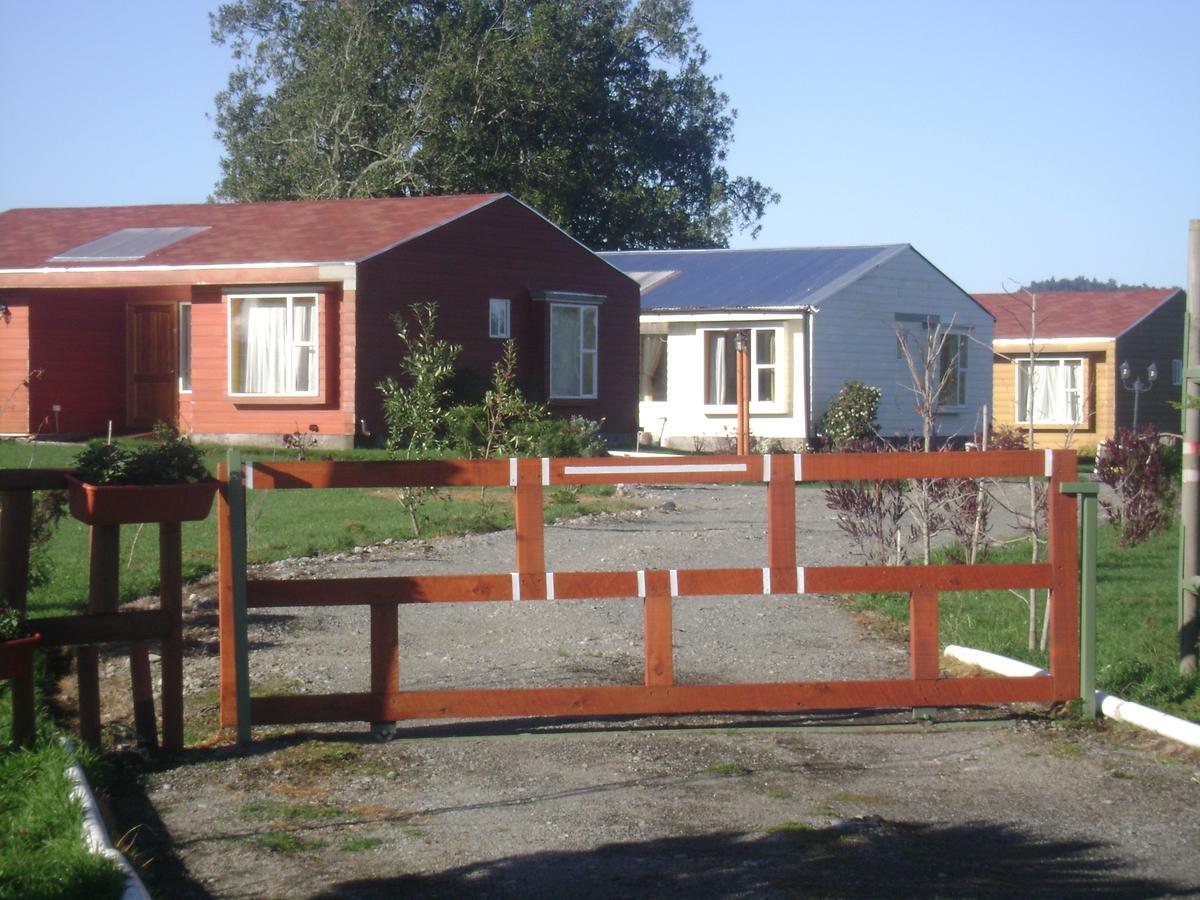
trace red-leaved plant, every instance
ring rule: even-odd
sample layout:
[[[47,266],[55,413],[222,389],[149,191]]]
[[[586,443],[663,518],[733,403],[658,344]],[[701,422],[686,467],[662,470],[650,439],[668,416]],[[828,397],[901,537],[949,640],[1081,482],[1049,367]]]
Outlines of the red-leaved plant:
[[[1115,439],[1101,443],[1096,454],[1095,472],[1099,480],[1114,490],[1114,501],[1100,500],[1109,520],[1118,526],[1120,546],[1133,546],[1166,529],[1171,519],[1174,490],[1164,457],[1164,448],[1154,426],[1143,426],[1135,431],[1127,428],[1119,428]]]

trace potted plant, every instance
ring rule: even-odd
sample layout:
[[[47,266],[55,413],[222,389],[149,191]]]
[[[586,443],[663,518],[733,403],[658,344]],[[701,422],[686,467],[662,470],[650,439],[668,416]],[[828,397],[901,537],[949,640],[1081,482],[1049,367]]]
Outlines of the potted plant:
[[[204,519],[209,513],[217,486],[204,464],[201,452],[189,438],[170,426],[160,425],[155,430],[156,440],[133,450],[99,440],[89,442],[76,458],[74,475],[66,475],[70,490],[70,509],[74,517],[90,525],[114,525],[142,522],[178,522]]]
[[[22,611],[4,604],[0,604],[0,678],[9,678],[27,676],[31,673],[33,652],[41,637],[37,634],[29,635],[25,614]]]

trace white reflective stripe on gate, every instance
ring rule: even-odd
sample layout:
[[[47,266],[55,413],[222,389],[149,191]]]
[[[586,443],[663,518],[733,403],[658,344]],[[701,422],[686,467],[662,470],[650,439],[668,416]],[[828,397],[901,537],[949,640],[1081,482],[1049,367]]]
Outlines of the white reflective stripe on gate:
[[[670,577],[670,593],[672,597],[679,597],[678,582],[678,571],[675,569],[670,569],[669,573]]]
[[[247,490],[253,490],[254,474],[254,465],[251,461],[244,464],[244,488]]]
[[[548,486],[550,483],[550,459],[547,457],[542,457],[541,462],[542,482],[543,486]]]
[[[744,463],[704,464],[640,465],[637,464],[594,466],[564,466],[563,475],[619,475],[654,474],[747,472],[747,465]]]
[[[805,592],[805,568],[801,566],[802,567],[797,567],[797,593],[801,594]]]
[[[513,602],[520,602],[521,598],[520,581],[519,573],[515,572],[511,573],[512,587],[512,596]]]
[[[794,461],[794,480],[798,482],[803,481],[803,454],[798,453],[793,455]]]
[[[767,595],[771,594],[771,572],[769,567],[763,567],[762,572],[762,590],[763,594]]]
[[[1049,478],[1053,476],[1053,465],[1054,463],[1053,450],[1049,449],[1044,450],[1045,456],[1045,476]]]
[[[546,596],[548,600],[555,600],[554,585],[554,572],[548,572],[545,574],[546,582]]]
[[[638,596],[644,598],[647,596],[645,575],[645,570],[637,570],[637,584]]]
[[[762,456],[763,462],[763,473],[762,480],[765,482],[770,482],[771,478],[772,457],[768,453]]]
[[[517,458],[509,458],[509,485],[516,488],[518,479],[518,463]]]

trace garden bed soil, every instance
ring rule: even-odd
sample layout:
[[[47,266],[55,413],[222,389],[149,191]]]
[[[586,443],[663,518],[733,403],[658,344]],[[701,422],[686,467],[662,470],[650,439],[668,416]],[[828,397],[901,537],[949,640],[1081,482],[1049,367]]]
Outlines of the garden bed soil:
[[[259,728],[245,750],[217,731],[216,588],[211,578],[189,588],[185,678],[189,749],[169,757],[124,752],[126,781],[109,794],[113,828],[133,849],[151,893],[161,897],[622,896],[691,897],[1087,895],[1137,896],[1200,893],[1200,754],[1125,728],[1084,726],[1041,709],[941,710],[933,722],[915,721],[911,711],[799,716],[714,716],[625,720],[402,723],[395,741],[375,741],[366,725]],[[641,683],[641,603],[633,601],[434,605],[401,610],[401,680],[409,688]],[[676,678],[683,682],[904,677],[908,650],[856,618],[836,598],[806,596],[679,599],[675,609]],[[758,486],[683,486],[635,492],[645,508],[562,523],[546,531],[547,564],[553,571],[765,564],[765,509]],[[256,691],[362,691],[368,682],[366,609],[275,610],[251,616],[251,675]],[[510,571],[513,555],[512,532],[401,543],[267,566],[272,578]],[[798,491],[799,562],[806,565],[846,564],[851,554],[816,489]],[[131,744],[128,659],[112,653],[105,659],[105,710],[109,739]]]

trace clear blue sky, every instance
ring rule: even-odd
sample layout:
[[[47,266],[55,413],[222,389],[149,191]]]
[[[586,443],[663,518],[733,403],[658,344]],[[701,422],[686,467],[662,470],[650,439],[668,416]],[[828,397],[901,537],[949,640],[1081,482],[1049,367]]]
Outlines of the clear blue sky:
[[[1199,0],[966,2],[962,0],[808,2],[804,0],[694,0],[694,15],[715,72],[739,113],[729,171],[756,176],[784,196],[768,213],[757,246],[797,246],[909,242],[970,292],[1001,290],[1006,281],[1080,275],[1156,284],[1185,284],[1187,219],[1200,217],[1200,8]],[[231,64],[227,50],[210,44],[207,13],[218,4],[199,0],[0,0],[0,208],[205,201],[218,178],[220,149],[208,117]],[[745,235],[734,246],[753,246]]]

